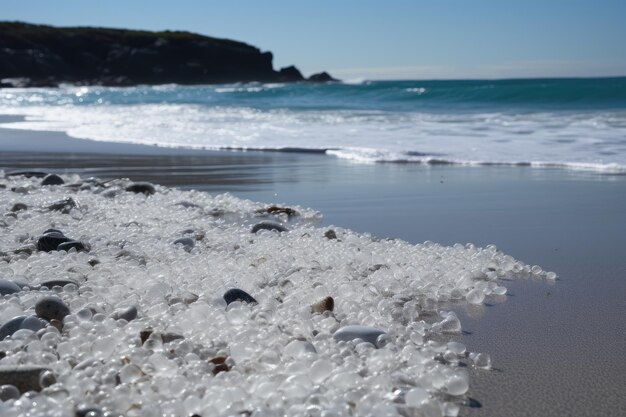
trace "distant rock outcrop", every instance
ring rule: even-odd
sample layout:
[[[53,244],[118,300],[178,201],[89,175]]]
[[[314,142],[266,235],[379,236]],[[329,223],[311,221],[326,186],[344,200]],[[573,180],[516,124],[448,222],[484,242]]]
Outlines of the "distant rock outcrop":
[[[0,86],[55,86],[61,83],[122,86],[126,85],[175,83],[188,84],[247,82],[297,82],[306,80],[297,68],[290,66],[277,71],[273,69],[271,52],[262,52],[257,48],[244,43],[231,40],[214,38],[187,32],[172,31],[156,32],[86,27],[60,28],[16,22],[0,22]]]
[[[306,81],[311,82],[320,83],[331,82],[335,82],[340,80],[334,78],[329,74],[326,72],[322,72],[320,73],[316,73],[311,75]]]

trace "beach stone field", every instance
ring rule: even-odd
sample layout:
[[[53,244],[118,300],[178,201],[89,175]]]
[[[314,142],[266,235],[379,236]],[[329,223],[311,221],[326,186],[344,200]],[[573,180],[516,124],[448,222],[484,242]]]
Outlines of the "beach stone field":
[[[338,227],[319,227],[321,214],[307,208],[252,202],[228,194],[212,195],[121,179],[108,181],[36,172],[0,173],[0,416],[238,416],[249,417],[307,416],[318,417],[365,416],[458,416],[474,401],[468,394],[472,372],[491,372],[489,352],[471,352],[459,340],[463,327],[455,313],[446,309],[452,303],[481,304],[507,294],[501,278],[539,277],[553,280],[556,274],[522,263],[492,246],[481,248],[468,243],[445,246],[430,242],[415,245],[399,240],[377,238]]]

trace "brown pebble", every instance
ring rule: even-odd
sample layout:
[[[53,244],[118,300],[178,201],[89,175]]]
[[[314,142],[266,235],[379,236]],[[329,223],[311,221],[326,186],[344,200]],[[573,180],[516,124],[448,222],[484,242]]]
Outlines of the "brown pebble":
[[[323,313],[326,311],[330,311],[332,312],[334,308],[334,299],[329,296],[311,305],[311,312],[314,313]]]
[[[54,327],[61,332],[63,328],[63,323],[60,321],[56,319],[52,319],[50,322],[50,325]]]
[[[221,372],[226,372],[230,370],[230,366],[226,363],[227,357],[221,356],[210,359],[208,362],[214,364],[215,366],[212,372],[214,376]]]
[[[140,337],[142,344],[146,342],[146,341],[150,336],[153,332],[153,330],[151,329],[147,329],[140,332]]]

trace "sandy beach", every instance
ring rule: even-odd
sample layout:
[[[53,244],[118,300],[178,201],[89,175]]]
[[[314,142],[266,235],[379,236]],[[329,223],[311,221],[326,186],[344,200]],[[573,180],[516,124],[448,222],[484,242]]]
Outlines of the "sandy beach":
[[[63,133],[0,129],[0,170],[33,169],[107,179],[126,177],[168,186],[205,191],[213,194],[226,192],[255,201],[310,207],[324,214],[321,225],[333,225],[384,238],[399,238],[415,244],[428,240],[447,245],[470,242],[482,247],[494,243],[499,249],[527,263],[558,273],[557,282],[527,280],[506,282],[509,291],[501,302],[470,309],[460,305],[452,306],[458,313],[465,333],[457,338],[471,350],[490,353],[494,368],[490,371],[472,371],[469,395],[471,407],[463,407],[460,416],[514,416],[573,415],[612,416],[626,414],[626,400],[622,394],[626,364],[623,360],[626,306],[624,302],[626,262],[622,252],[626,245],[626,175],[523,167],[484,167],[426,166],[415,164],[357,164],[323,155],[271,152],[229,152],[188,150],[71,139]]]

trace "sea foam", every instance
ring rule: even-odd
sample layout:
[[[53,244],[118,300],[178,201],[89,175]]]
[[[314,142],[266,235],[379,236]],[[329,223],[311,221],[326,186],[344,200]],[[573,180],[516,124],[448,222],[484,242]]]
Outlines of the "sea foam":
[[[61,131],[77,138],[176,147],[215,149],[267,150],[298,149],[314,150],[358,162],[407,162],[428,164],[501,165],[578,169],[620,173],[626,171],[626,95],[623,81],[615,89],[601,80],[587,82],[599,90],[594,97],[566,83],[571,94],[564,94],[558,84],[551,88],[533,83],[510,86],[485,82],[373,82],[360,85],[332,84],[325,85],[247,84],[212,86],[143,86],[124,88],[100,87],[63,87],[56,89],[0,89],[0,114],[25,115],[27,120],[2,124],[11,128]]]
[[[471,378],[465,366],[487,369],[491,363],[487,355],[467,351],[463,344],[450,341],[463,327],[455,313],[448,310],[449,303],[480,303],[505,292],[500,279],[527,276],[547,277],[543,269],[526,265],[490,246],[482,248],[470,244],[445,246],[430,242],[416,245],[393,239],[380,239],[334,226],[334,233],[316,225],[321,214],[302,207],[281,210],[226,194],[216,195],[157,186],[155,195],[126,192],[127,180],[104,182],[65,176],[66,185],[40,187],[38,179],[0,177],[2,207],[6,210],[20,201],[29,208],[0,219],[1,250],[0,277],[30,285],[32,289],[0,297],[0,325],[16,316],[33,314],[36,301],[54,293],[70,308],[60,330],[52,325],[38,331],[22,329],[0,343],[0,376],[5,366],[39,365],[51,371],[40,379],[42,391],[0,403],[2,416],[36,415],[65,416],[87,406],[125,416],[191,415],[214,416],[249,414],[256,416],[304,415],[329,416],[404,415],[455,416],[466,401]],[[90,245],[91,252],[62,251],[38,252],[33,247],[38,235],[52,227]],[[259,303],[232,302],[227,306],[222,296],[230,288],[242,288]],[[289,229],[284,232],[265,230],[251,234],[251,226],[269,218]],[[66,213],[46,209],[51,203],[70,196],[77,204]],[[79,285],[36,289],[38,283],[53,279],[71,279]],[[312,314],[311,305],[330,296],[335,300],[330,310]],[[375,341],[351,340],[345,334],[361,331],[378,336]],[[172,243],[184,235],[196,241],[189,249]],[[138,317],[127,313],[134,305]]]

